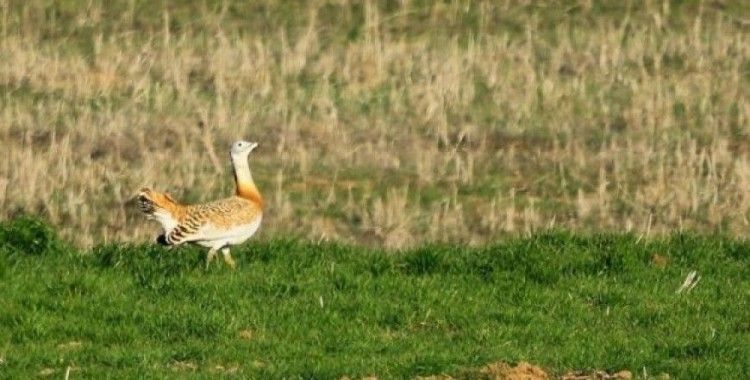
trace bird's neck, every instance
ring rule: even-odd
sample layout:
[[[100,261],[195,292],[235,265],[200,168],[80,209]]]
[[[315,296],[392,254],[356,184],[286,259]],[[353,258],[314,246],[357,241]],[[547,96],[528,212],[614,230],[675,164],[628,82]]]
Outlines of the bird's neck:
[[[232,163],[234,171],[236,190],[236,195],[240,197],[254,201],[262,207],[263,205],[263,199],[258,189],[253,180],[247,159],[247,157],[238,158],[232,157]]]

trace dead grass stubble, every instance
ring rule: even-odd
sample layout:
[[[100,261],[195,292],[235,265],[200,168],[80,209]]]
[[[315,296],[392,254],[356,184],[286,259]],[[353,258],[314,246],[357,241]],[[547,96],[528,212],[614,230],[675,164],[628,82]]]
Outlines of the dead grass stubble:
[[[316,5],[309,5],[308,26],[294,36],[282,30],[262,36],[223,29],[215,14],[204,15],[204,25],[173,31],[155,30],[144,39],[129,29],[94,36],[90,50],[73,48],[70,39],[46,39],[32,28],[4,28],[0,53],[0,83],[3,87],[0,123],[0,218],[26,211],[43,215],[82,246],[113,240],[139,241],[153,237],[156,228],[131,211],[127,200],[143,185],[169,190],[186,201],[206,200],[232,191],[226,149],[232,140],[242,137],[261,142],[250,164],[269,202],[264,236],[291,233],[315,239],[336,239],[400,247],[424,241],[485,242],[505,233],[523,233],[550,227],[662,233],[679,229],[747,234],[750,176],[748,157],[748,34],[718,13],[698,13],[687,31],[677,32],[662,25],[670,10],[655,6],[646,17],[578,26],[564,22],[544,36],[533,16],[523,22],[524,35],[514,37],[501,31],[466,38],[394,33],[388,23],[408,23],[408,11],[385,17],[376,6],[366,5],[362,36],[346,43],[322,38],[327,26],[319,25]],[[431,10],[437,17],[452,18],[461,8],[438,4]],[[80,23],[98,25],[91,8],[81,11]],[[5,21],[32,22],[5,9]]]

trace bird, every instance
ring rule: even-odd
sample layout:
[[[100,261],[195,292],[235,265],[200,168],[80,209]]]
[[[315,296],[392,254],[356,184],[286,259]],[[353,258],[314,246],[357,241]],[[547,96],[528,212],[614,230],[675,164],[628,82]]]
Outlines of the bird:
[[[253,180],[248,161],[249,154],[257,147],[258,143],[241,140],[233,143],[230,150],[230,157],[233,169],[235,182],[235,194],[229,197],[200,204],[184,204],[177,201],[168,193],[157,191],[147,187],[141,188],[137,196],[137,208],[150,219],[159,222],[163,230],[162,234],[157,237],[157,242],[164,245],[173,246],[187,243],[191,243],[209,248],[206,259],[206,269],[220,250],[225,262],[233,269],[236,265],[230,253],[230,246],[241,244],[254,235],[259,228],[263,217],[264,201],[262,195]]]

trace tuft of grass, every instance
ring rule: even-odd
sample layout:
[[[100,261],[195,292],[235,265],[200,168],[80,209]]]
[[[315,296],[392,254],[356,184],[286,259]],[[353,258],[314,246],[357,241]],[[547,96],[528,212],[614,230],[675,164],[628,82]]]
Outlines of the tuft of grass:
[[[11,257],[16,257],[22,255],[58,255],[64,253],[66,248],[59,238],[56,231],[46,223],[40,219],[32,216],[25,215],[0,223],[0,250],[4,256]]]
[[[750,253],[750,242],[729,237],[677,234],[661,238],[644,238],[626,234],[577,234],[561,231],[515,238],[481,247],[436,245],[392,252],[337,244],[275,239],[246,245],[234,250],[239,269],[232,271],[219,265],[204,270],[204,251],[188,247],[169,250],[150,245],[100,245],[85,253],[68,246],[60,250],[54,237],[44,250],[33,255],[0,249],[0,377],[27,378],[42,373],[63,374],[68,366],[81,377],[155,377],[165,378],[233,376],[252,378],[333,378],[375,375],[381,378],[401,378],[444,373],[460,376],[489,362],[533,362],[554,375],[573,370],[601,369],[611,373],[621,370],[680,378],[734,378],[745,372],[750,354]],[[22,219],[0,225],[0,244],[8,247],[10,233],[39,231],[43,223]],[[690,292],[675,293],[687,274],[695,269],[702,280]]]

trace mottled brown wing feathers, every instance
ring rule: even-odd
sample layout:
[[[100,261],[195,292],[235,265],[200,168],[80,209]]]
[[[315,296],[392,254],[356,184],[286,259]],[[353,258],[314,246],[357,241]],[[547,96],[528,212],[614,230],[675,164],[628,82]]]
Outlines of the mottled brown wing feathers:
[[[192,205],[186,206],[185,213],[175,228],[165,234],[164,239],[166,243],[172,245],[201,238],[199,237],[201,229],[209,223],[217,228],[230,228],[233,226],[250,223],[258,217],[259,217],[262,211],[257,205],[250,201],[237,197],[229,198],[204,204]]]
[[[176,226],[175,228],[168,232],[164,236],[164,241],[169,245],[173,245],[181,243],[187,239],[197,231],[197,229],[192,229],[188,228],[186,224],[182,223]]]

